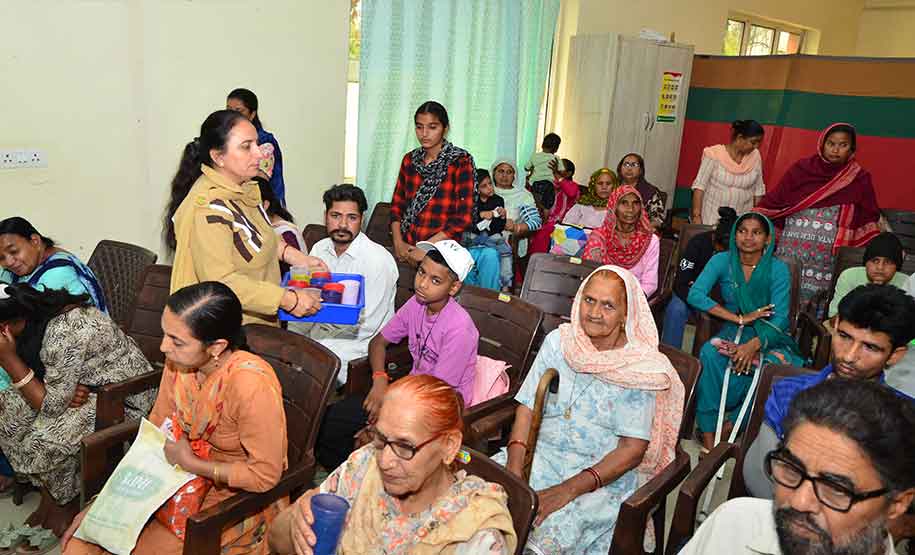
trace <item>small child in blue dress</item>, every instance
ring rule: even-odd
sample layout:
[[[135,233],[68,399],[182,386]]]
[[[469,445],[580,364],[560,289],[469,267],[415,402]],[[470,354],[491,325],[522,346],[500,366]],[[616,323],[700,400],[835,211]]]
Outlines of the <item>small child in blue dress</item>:
[[[464,234],[463,241],[464,247],[484,246],[496,249],[500,257],[500,285],[503,290],[509,290],[513,281],[512,249],[503,235],[506,219],[506,215],[503,198],[495,193],[493,183],[488,170],[478,168],[476,173],[479,193],[478,216],[474,222],[472,229]]]

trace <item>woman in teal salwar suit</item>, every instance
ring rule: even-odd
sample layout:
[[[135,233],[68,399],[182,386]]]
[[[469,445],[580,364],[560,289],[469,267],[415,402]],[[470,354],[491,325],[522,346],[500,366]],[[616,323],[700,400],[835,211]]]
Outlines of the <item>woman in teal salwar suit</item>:
[[[791,291],[790,271],[786,264],[773,256],[775,235],[773,223],[761,214],[749,212],[737,219],[732,230],[729,250],[713,256],[690,289],[687,302],[695,308],[725,321],[718,335],[702,346],[700,353],[702,369],[697,387],[697,422],[706,449],[713,447],[723,383],[728,364],[732,362],[732,372],[729,379],[725,403],[725,419],[722,437],[729,433],[752,384],[753,372],[758,370],[761,363],[802,365],[803,361],[793,340],[788,334]],[[723,302],[719,303],[708,296],[715,285],[719,286]]]

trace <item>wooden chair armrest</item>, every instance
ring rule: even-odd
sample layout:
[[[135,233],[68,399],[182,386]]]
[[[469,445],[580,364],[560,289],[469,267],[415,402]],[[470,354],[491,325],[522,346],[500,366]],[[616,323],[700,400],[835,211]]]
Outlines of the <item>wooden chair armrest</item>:
[[[684,544],[691,538],[695,530],[699,502],[703,493],[719,469],[723,467],[729,458],[736,458],[739,453],[739,445],[722,442],[705,456],[682,483],[680,489],[668,539],[668,545],[672,547]],[[735,468],[735,473],[743,470]]]
[[[670,289],[666,289],[649,299],[649,306],[658,331],[662,330],[665,311],[673,295],[673,291]]]
[[[145,391],[157,388],[161,382],[162,370],[158,369],[117,383],[102,386],[97,393],[97,400],[95,430],[98,431],[123,422],[125,417],[124,402],[127,397],[141,393]]]
[[[464,442],[479,451],[486,453],[488,439],[510,426],[513,422],[518,402],[511,398],[506,402],[497,406],[487,414],[480,416],[469,422],[465,421],[465,437]]]
[[[817,319],[814,313],[806,312],[799,312],[797,323],[798,343],[802,347],[802,354],[809,354],[803,351],[812,350],[812,367],[817,370],[822,369],[829,361],[831,349],[831,334],[824,324]],[[814,339],[817,347],[813,348]]]
[[[695,314],[696,322],[693,349],[693,356],[698,357],[702,346],[713,337],[720,330],[725,320],[715,317],[706,312],[696,310]]]
[[[260,493],[241,492],[188,518],[186,536],[183,553],[197,555],[218,555],[221,550],[221,538],[223,530],[263,510],[274,502],[293,493],[312,480],[315,469],[314,464],[305,464],[286,471],[277,485],[268,491]]]
[[[84,506],[95,494],[99,493],[113,470],[124,455],[123,444],[135,438],[140,425],[140,420],[127,421],[90,434],[81,439],[81,474],[82,482],[81,501]]]
[[[347,373],[347,379],[344,391],[347,396],[356,394],[367,395],[372,386],[371,367],[368,357],[363,357],[349,362]],[[412,357],[409,351],[407,341],[394,345],[389,345],[386,351],[385,365],[392,380],[396,379],[409,372],[412,366]],[[406,372],[402,371],[406,366]]]
[[[643,540],[648,521],[654,509],[663,511],[666,504],[666,498],[690,473],[690,459],[688,454],[678,448],[675,459],[662,471],[635,491],[620,507],[610,553],[644,553]],[[654,553],[662,553],[662,546],[658,546]],[[663,539],[663,530],[659,536]]]
[[[503,394],[472,406],[466,409],[464,413],[464,420],[465,426],[488,415],[498,411],[507,404],[511,404],[517,392],[516,390],[511,390]]]
[[[669,301],[672,297],[673,291],[668,289],[663,291],[656,292],[649,300],[649,305],[654,311],[656,307],[664,308]]]

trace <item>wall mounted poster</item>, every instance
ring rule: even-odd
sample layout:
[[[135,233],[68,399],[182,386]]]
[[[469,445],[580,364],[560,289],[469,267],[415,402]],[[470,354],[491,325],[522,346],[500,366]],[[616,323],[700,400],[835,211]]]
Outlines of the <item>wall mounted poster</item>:
[[[672,123],[676,121],[678,106],[679,92],[683,76],[682,73],[676,72],[665,71],[662,76],[662,80],[659,93],[657,115],[657,122]]]

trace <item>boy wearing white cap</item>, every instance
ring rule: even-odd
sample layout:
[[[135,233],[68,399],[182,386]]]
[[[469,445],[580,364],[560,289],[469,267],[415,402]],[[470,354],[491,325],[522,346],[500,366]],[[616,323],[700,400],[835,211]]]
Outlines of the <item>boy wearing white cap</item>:
[[[435,243],[421,241],[415,246],[427,252],[418,268],[414,283],[415,293],[369,343],[369,358],[372,369],[373,385],[367,397],[357,406],[359,400],[351,397],[329,407],[318,443],[318,461],[326,468],[335,468],[346,459],[353,447],[352,436],[367,423],[374,421],[389,382],[385,367],[385,350],[388,345],[399,343],[406,338],[413,361],[412,374],[431,374],[449,383],[459,391],[465,400],[471,399],[475,373],[479,334],[470,316],[460,304],[453,300],[474,263],[471,254],[455,240],[442,240]],[[356,415],[356,409],[361,409],[362,414]]]

